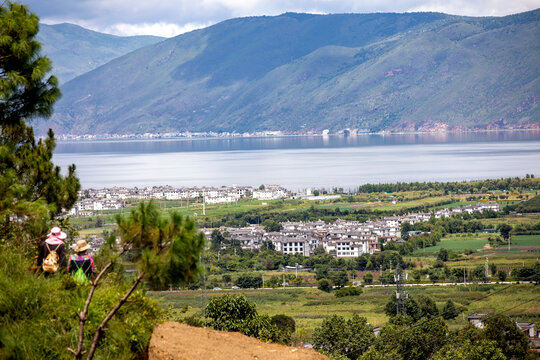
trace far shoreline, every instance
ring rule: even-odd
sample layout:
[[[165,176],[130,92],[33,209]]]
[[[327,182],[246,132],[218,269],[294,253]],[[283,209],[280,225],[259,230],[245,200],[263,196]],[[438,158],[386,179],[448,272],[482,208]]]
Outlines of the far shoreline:
[[[524,128],[522,129],[487,129],[465,130],[431,131],[390,131],[384,130],[376,132],[362,132],[354,134],[338,133],[331,133],[325,134],[319,133],[305,134],[253,135],[247,136],[243,135],[209,136],[175,136],[165,137],[161,134],[147,134],[112,135],[105,137],[96,137],[100,135],[87,134],[81,135],[68,135],[64,134],[55,136],[58,143],[88,143],[111,142],[162,141],[184,141],[217,140],[250,139],[294,138],[295,137],[357,137],[378,135],[381,136],[406,135],[453,135],[483,133],[507,133],[530,132],[538,132],[540,136],[540,128]],[[78,139],[66,139],[65,136],[79,136],[84,138]]]

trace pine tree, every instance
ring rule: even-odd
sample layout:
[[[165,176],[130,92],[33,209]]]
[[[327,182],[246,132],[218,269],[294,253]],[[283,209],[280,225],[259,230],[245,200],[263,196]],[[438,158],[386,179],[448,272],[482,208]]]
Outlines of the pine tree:
[[[11,2],[0,8],[0,244],[10,242],[15,239],[20,243],[30,244],[40,241],[40,236],[45,234],[52,220],[65,209],[71,208],[76,200],[80,184],[75,175],[75,165],[70,166],[66,177],[60,175],[60,169],[51,162],[55,145],[54,132],[49,131],[47,138],[36,142],[32,128],[25,123],[33,118],[50,116],[54,102],[60,97],[57,79],[53,76],[46,76],[51,69],[51,61],[40,54],[40,44],[35,38],[39,29],[39,19],[28,10],[26,6]]]

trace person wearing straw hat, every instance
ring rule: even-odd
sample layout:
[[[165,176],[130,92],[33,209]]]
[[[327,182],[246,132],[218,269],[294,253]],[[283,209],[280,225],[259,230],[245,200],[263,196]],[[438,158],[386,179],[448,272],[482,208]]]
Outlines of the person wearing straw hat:
[[[46,240],[41,243],[39,249],[38,254],[37,263],[40,268],[44,267],[44,272],[47,274],[45,275],[56,272],[60,268],[66,268],[66,263],[65,246],[64,241],[67,237],[66,233],[62,231],[59,227],[53,227],[48,235]],[[48,255],[54,255],[56,264],[56,266],[52,265],[52,270],[46,271],[44,265],[44,260],[46,263],[51,256]]]
[[[71,255],[69,259],[68,267],[68,271],[72,273],[76,273],[80,268],[84,273],[84,274],[88,279],[94,276],[96,270],[95,269],[94,260],[92,256],[87,253],[87,252],[90,247],[86,240],[82,239],[77,241],[76,245],[74,248],[75,254]]]

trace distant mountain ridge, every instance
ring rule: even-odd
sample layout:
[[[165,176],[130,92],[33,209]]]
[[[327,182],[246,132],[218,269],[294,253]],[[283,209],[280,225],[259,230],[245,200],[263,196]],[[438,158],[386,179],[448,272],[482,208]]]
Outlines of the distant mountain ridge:
[[[43,129],[50,126],[59,133],[133,133],[183,131],[236,131],[281,130],[293,132],[351,129],[429,131],[486,128],[518,128],[539,127],[540,120],[540,9],[530,12],[504,17],[473,18],[433,13],[316,15],[288,13],[279,16],[238,18],[185,34],[136,50],[72,80],[62,86],[64,96],[57,105],[52,120],[38,125]]]
[[[86,29],[77,25],[66,23],[52,25],[40,24],[40,30],[36,38],[42,43],[42,50],[53,62],[53,72],[62,82],[66,82],[80,75],[96,68],[119,56],[126,54],[137,49],[163,40],[165,38],[154,36],[130,36],[124,37],[101,33]]]

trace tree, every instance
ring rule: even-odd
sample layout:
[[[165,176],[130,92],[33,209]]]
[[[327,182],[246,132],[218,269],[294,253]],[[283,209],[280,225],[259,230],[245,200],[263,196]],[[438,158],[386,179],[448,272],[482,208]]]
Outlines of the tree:
[[[445,304],[444,308],[443,309],[442,315],[445,320],[448,320],[456,318],[459,314],[453,302],[449,299]]]
[[[511,231],[512,231],[512,226],[508,224],[504,223],[499,226],[499,231],[502,237],[507,241],[509,240]]]
[[[366,272],[364,276],[364,280],[365,284],[372,284],[373,282],[373,276],[371,272]]]
[[[346,321],[342,316],[333,315],[325,319],[320,327],[315,329],[313,337],[313,345],[315,349],[324,351],[334,355],[343,355],[350,359],[356,359],[364,352],[368,349],[375,337],[373,333],[373,328],[367,323],[367,319],[355,313],[352,318]]]
[[[266,232],[279,232],[283,228],[281,224],[278,222],[271,219],[266,219],[261,224]]]
[[[439,315],[439,312],[435,303],[430,297],[423,295],[419,295],[417,298],[418,304],[420,308],[421,314],[421,316],[424,316],[430,318],[434,317]]]
[[[413,229],[413,228],[410,222],[403,222],[401,225],[401,238],[406,241],[409,240],[409,233],[407,233]]]
[[[106,330],[106,325],[126,302],[141,281],[146,281],[152,289],[161,289],[171,284],[187,284],[196,279],[202,270],[199,263],[200,255],[204,248],[204,235],[196,230],[194,222],[174,212],[167,217],[162,217],[156,206],[151,202],[147,204],[142,203],[126,217],[117,216],[118,234],[121,241],[119,254],[112,257],[109,263],[105,265],[92,284],[83,310],[78,314],[80,326],[77,349],[69,349],[77,359],[81,359],[83,355],[84,329],[94,292],[107,271],[116,263],[121,255],[130,252],[133,260],[137,265],[138,273],[129,289],[103,319],[95,331],[92,343],[88,351],[87,360],[92,359],[99,344]]]
[[[52,66],[50,61],[47,57],[39,56],[41,45],[35,38],[39,29],[39,18],[30,12],[26,6],[10,2],[5,7],[0,8],[0,75],[0,126],[4,127],[9,126],[19,126],[27,119],[31,119],[38,116],[46,117],[51,115],[53,105],[60,96],[60,91],[58,87],[58,81],[55,76],[46,77]]]
[[[323,246],[321,245],[317,246],[313,251],[313,255],[322,255],[326,253],[326,252]]]
[[[218,252],[221,248],[221,244],[225,242],[225,238],[219,230],[216,229],[212,231],[211,236],[211,245],[210,249],[213,251]]]
[[[500,281],[506,281],[507,275],[505,271],[501,270],[500,269],[497,273],[497,276]]]
[[[318,281],[318,289],[323,291],[325,292],[329,292],[332,290],[332,286],[329,280],[325,278],[323,278]]]
[[[333,285],[338,287],[339,288],[340,288],[346,285],[349,281],[347,273],[344,269],[340,271],[333,271],[329,272],[329,279],[333,284]]]
[[[453,344],[448,344],[441,348],[431,359],[434,360],[445,360],[449,359],[458,360],[475,360],[480,359],[501,360],[505,360],[507,359],[494,341],[489,341],[485,340],[475,341],[467,339],[458,344],[452,343]]]
[[[75,165],[69,167],[67,176],[62,176],[59,167],[55,166],[51,161],[55,145],[54,135],[51,130],[44,140],[35,141],[33,130],[24,122],[39,116],[46,117],[52,113],[52,105],[61,96],[56,77],[47,75],[51,68],[50,60],[40,55],[40,43],[34,39],[38,31],[39,19],[24,6],[11,2],[0,8],[0,239],[5,242],[17,241],[29,245],[39,243],[56,216],[64,209],[70,209],[77,199],[77,192],[81,186],[75,175]]]
[[[484,318],[484,323],[485,327],[483,333],[485,339],[495,341],[497,345],[502,351],[506,358],[510,359],[514,357],[517,359],[524,359],[528,348],[528,340],[524,334],[524,333],[519,330],[512,319],[507,316],[500,314]]]
[[[444,248],[441,248],[439,251],[438,256],[437,254],[437,259],[443,261],[448,261],[449,255],[448,250]]]

